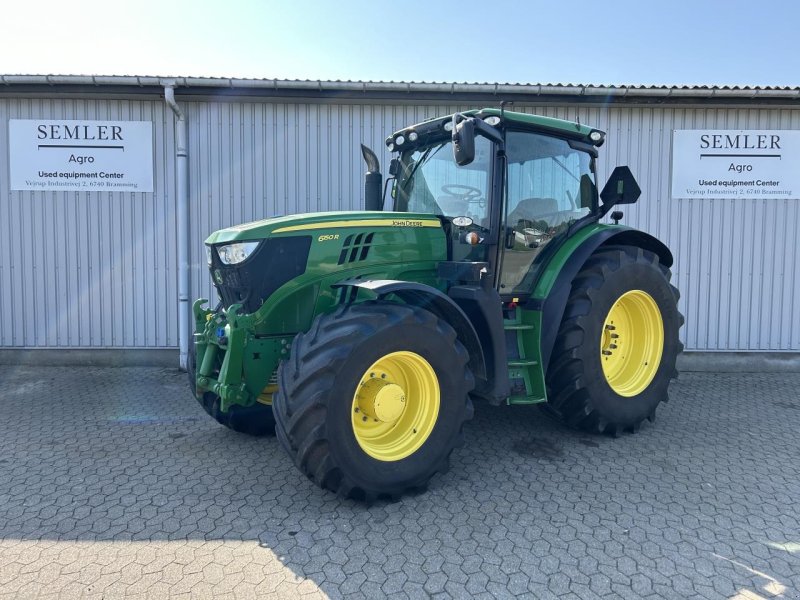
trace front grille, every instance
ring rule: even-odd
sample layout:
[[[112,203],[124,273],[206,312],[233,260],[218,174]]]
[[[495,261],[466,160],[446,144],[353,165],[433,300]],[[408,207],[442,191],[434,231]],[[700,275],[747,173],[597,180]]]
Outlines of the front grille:
[[[296,236],[263,240],[248,259],[237,265],[226,265],[222,263],[215,249],[212,254],[211,276],[225,308],[238,302],[243,305],[245,314],[255,312],[272,293],[285,283],[303,274],[306,268],[311,242],[311,236]]]

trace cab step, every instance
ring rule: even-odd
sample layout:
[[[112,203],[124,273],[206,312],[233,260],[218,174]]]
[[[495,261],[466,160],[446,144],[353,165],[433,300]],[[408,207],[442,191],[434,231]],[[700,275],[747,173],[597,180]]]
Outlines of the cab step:
[[[517,323],[510,323],[506,322],[508,323],[504,323],[504,329],[507,331],[532,330],[536,328],[532,325]]]
[[[503,324],[506,335],[506,347],[508,352],[507,365],[512,394],[507,398],[507,403],[525,405],[536,404],[547,401],[541,364],[538,355],[538,320],[532,311],[525,311],[518,307],[506,310]]]
[[[546,398],[535,396],[515,395],[509,397],[507,401],[509,405],[530,405],[544,403],[546,402]]]
[[[539,363],[538,361],[530,359],[510,359],[508,363],[509,368],[520,368],[538,365]]]

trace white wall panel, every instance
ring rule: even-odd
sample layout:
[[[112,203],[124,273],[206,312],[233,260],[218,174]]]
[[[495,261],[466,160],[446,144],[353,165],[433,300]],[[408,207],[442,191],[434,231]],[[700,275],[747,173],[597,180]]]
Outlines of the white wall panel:
[[[634,207],[625,207],[625,222],[650,232],[667,243],[677,258],[674,271],[682,295],[681,308],[687,320],[682,335],[688,350],[730,351],[775,351],[800,349],[800,318],[796,310],[800,299],[800,252],[798,248],[798,200],[774,199],[670,199],[671,130],[676,129],[800,129],[800,111],[756,109],[685,109],[668,107],[648,109],[612,108],[597,115],[596,125],[608,131],[608,143],[602,155],[601,178],[609,173],[614,164],[629,164],[642,185],[642,200]]]
[[[175,224],[172,113],[166,113],[162,101],[93,100],[4,99],[0,101],[0,277],[0,346],[55,347],[170,347],[176,345],[176,281]],[[147,120],[154,123],[154,193],[47,191],[9,191],[8,119],[33,119]]]
[[[59,347],[176,347],[176,274],[173,117],[162,101],[120,100],[0,99],[0,346]],[[639,204],[624,208],[624,222],[651,232],[668,244],[676,256],[675,280],[682,293],[681,308],[687,319],[682,335],[688,350],[733,351],[800,351],[800,211],[798,199],[671,199],[669,195],[672,129],[800,129],[800,110],[754,108],[608,107],[518,106],[514,109],[581,121],[609,132],[601,154],[599,175],[602,182],[616,164],[629,164],[644,190]],[[463,105],[276,103],[256,101],[181,101],[189,121],[192,295],[212,296],[202,243],[209,233],[218,228],[275,215],[309,211],[358,209],[363,203],[363,165],[358,146],[362,141],[378,152],[386,166],[388,158],[383,141],[388,132],[425,118],[468,108]],[[8,192],[8,120],[12,118],[151,120],[154,125],[155,193]]]

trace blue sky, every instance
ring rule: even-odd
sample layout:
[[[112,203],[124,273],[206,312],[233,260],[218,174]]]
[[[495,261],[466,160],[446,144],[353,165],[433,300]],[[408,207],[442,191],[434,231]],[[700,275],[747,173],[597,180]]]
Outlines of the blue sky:
[[[152,0],[127,1],[13,1],[3,8],[3,35],[0,39],[0,73],[183,75],[268,78],[544,83],[800,85],[800,2],[785,0],[651,2],[646,0],[477,2],[470,0],[339,1],[335,2],[228,0],[224,2]]]

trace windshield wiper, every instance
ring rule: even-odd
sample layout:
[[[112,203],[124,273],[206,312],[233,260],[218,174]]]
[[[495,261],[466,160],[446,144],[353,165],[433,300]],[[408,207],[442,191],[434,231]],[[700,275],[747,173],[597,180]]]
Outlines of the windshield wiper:
[[[579,178],[569,169],[557,158],[554,156],[551,158],[569,175],[576,181],[580,182]]]
[[[429,159],[430,153],[435,149],[433,156],[447,144],[442,144],[437,147],[432,146],[425,150],[421,157],[416,161],[410,172],[403,182],[401,186],[401,190],[405,190],[407,184],[412,180],[415,173],[418,168]]]

